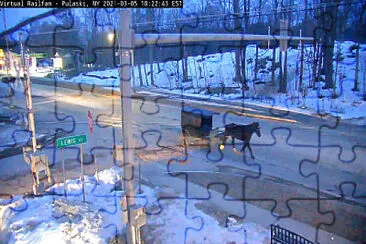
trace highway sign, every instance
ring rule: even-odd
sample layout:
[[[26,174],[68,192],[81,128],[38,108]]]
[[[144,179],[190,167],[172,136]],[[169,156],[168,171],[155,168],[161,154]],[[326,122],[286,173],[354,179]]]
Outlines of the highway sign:
[[[86,135],[76,135],[78,136],[73,136],[61,138],[57,139],[57,148],[62,148],[75,145],[84,144],[87,142]]]

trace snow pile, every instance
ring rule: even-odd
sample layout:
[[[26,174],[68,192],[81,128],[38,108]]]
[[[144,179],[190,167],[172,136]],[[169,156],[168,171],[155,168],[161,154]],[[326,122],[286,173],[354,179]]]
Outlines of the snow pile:
[[[85,73],[80,74],[77,76],[73,77],[70,81],[74,83],[83,83],[102,86],[107,87],[118,87],[119,85],[119,73],[118,69],[113,69],[109,70],[101,71],[96,71]]]
[[[99,182],[97,186],[95,177],[85,177],[85,184],[86,202],[82,202],[81,180],[69,180],[65,184],[57,184],[47,190],[55,194],[34,198],[20,196],[16,196],[11,199],[0,199],[0,243],[47,243],[51,241],[57,243],[109,243],[122,235],[125,227],[120,203],[121,195],[119,180],[122,172],[120,168],[116,167],[99,172]],[[230,224],[227,228],[220,226],[217,220],[197,209],[195,203],[203,201],[186,200],[182,197],[156,200],[162,192],[173,191],[169,188],[149,187],[142,185],[143,193],[136,195],[136,203],[146,206],[148,232],[145,237],[146,241],[153,240],[166,243],[240,243],[244,241],[250,243],[268,243],[268,230],[258,225],[249,223],[240,224],[236,223]],[[63,197],[64,185],[67,192],[67,198]]]
[[[82,202],[81,188],[81,184],[80,180],[70,180],[66,181],[67,199],[61,195],[51,195],[34,198],[25,198],[18,196],[9,201],[3,200],[0,203],[0,209],[2,226],[3,232],[2,241],[10,243],[47,243],[51,240],[61,243],[106,243],[117,235],[120,235],[124,226],[119,204],[118,203],[121,193],[113,191],[115,183],[117,182],[119,170],[115,168],[100,171],[100,183],[97,185],[94,177],[86,177],[85,187],[86,197],[86,202]],[[47,191],[63,195],[64,189],[64,184],[57,184]]]
[[[151,230],[155,237],[150,240],[155,243],[268,243],[269,237],[269,233],[268,229],[253,223],[231,223],[226,227],[220,226],[218,220],[202,212],[194,207],[194,204],[202,201],[188,200],[183,199],[179,200],[172,199],[174,200],[162,200],[159,202],[161,206],[161,212],[158,216],[151,215],[148,219],[148,223],[153,226]]]

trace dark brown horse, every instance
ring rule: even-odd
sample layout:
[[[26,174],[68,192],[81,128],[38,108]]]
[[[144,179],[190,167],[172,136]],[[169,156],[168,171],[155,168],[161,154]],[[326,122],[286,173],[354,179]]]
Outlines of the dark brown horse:
[[[255,122],[250,124],[246,125],[235,124],[233,123],[225,125],[225,129],[224,136],[223,145],[227,144],[226,143],[227,138],[230,137],[232,138],[232,144],[235,151],[235,139],[237,139],[243,141],[244,143],[243,148],[242,146],[241,152],[245,152],[245,148],[248,147],[251,154],[251,156],[254,160],[254,158],[250,144],[250,141],[253,133],[255,132],[258,137],[261,137],[259,122]]]

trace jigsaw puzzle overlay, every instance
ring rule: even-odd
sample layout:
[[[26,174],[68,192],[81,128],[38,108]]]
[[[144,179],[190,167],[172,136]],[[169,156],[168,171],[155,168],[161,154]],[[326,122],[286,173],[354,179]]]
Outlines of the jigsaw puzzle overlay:
[[[123,25],[121,9],[54,9],[13,26],[5,26],[11,20],[11,9],[1,9],[4,30],[0,35],[0,75],[0,243],[44,243],[54,239],[67,243],[125,243],[129,229],[127,223],[136,227],[143,243],[281,243],[290,243],[294,235],[314,243],[362,243],[366,241],[366,197],[365,64],[366,48],[364,37],[363,2],[355,1],[297,4],[291,2],[234,1],[207,3],[185,1],[182,9],[131,9],[131,23]],[[134,47],[128,46],[123,30],[134,30]],[[135,212],[128,217],[131,206]],[[283,41],[283,36],[289,36],[288,42]]]

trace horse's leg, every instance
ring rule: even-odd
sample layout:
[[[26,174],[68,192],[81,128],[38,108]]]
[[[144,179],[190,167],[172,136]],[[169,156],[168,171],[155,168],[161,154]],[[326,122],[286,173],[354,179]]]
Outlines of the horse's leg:
[[[226,145],[226,142],[228,138],[229,137],[225,136],[222,142],[223,145]]]
[[[241,152],[244,152],[245,154],[245,148],[247,147],[248,143],[246,142],[244,142],[244,144],[241,150]]]
[[[234,153],[238,154],[238,152],[235,146],[235,139],[232,135],[232,144]]]
[[[251,154],[252,159],[255,159],[254,155],[253,155],[251,147],[249,143],[248,144],[248,148]]]

